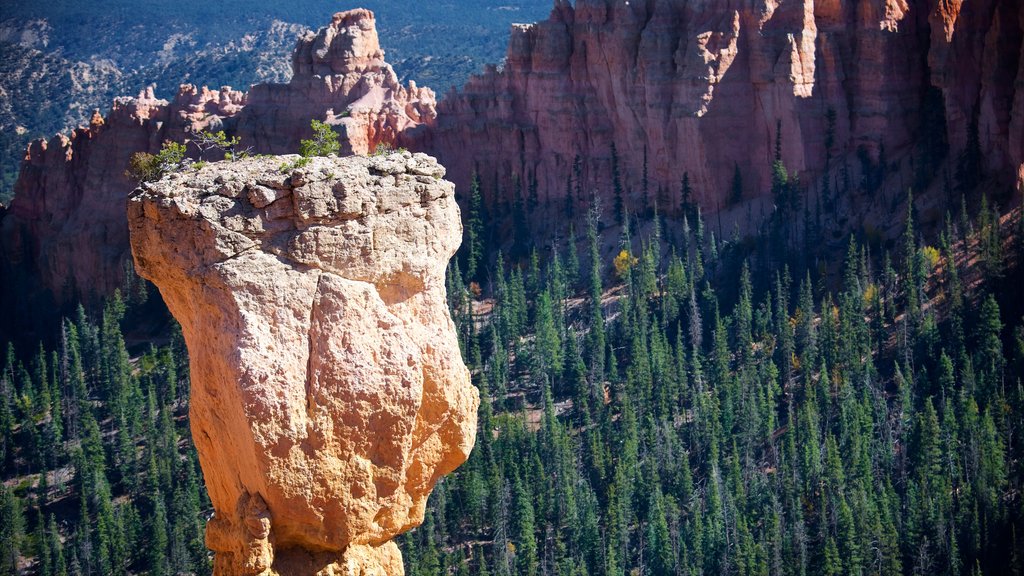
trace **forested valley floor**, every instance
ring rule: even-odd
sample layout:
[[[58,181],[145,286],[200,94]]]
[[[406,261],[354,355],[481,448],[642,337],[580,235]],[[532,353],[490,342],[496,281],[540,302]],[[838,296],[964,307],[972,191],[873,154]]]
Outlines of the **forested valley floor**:
[[[851,235],[841,264],[830,265],[805,229],[796,243],[781,221],[769,222],[760,238],[724,241],[709,233],[697,209],[671,220],[652,215],[581,213],[566,240],[545,251],[528,244],[523,233],[502,252],[487,243],[489,222],[476,188],[466,213],[466,242],[450,268],[448,293],[463,352],[482,397],[477,444],[468,462],[436,486],[423,525],[399,539],[409,575],[956,574],[1016,574],[1024,571],[1021,482],[1024,423],[1024,308],[1020,291],[1024,245],[1020,209],[1003,214],[983,198],[978,208],[952,213],[933,235],[917,232],[911,201],[905,203],[905,234],[890,247]],[[55,329],[51,344],[8,346],[0,361],[0,574],[209,574],[211,564],[202,536],[210,509],[187,424],[188,362],[182,339],[151,287],[129,275],[127,287],[93,315],[82,309]],[[614,253],[603,250],[612,232],[619,238]]]

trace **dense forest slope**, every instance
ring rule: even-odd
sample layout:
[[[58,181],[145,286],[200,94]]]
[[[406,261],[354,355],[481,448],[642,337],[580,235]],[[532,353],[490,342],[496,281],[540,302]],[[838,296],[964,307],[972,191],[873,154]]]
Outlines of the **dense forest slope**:
[[[936,238],[920,234],[907,204],[904,235],[892,252],[849,240],[841,281],[835,288],[802,265],[801,249],[792,248],[776,261],[765,238],[753,246],[716,241],[699,216],[686,228],[608,239],[600,212],[591,210],[582,241],[542,257],[535,250],[527,265],[479,267],[473,249],[483,224],[476,209],[467,214],[465,252],[448,267],[448,296],[461,347],[481,396],[477,444],[467,464],[438,485],[427,506],[424,525],[400,540],[408,576],[468,575],[781,574],[1014,574],[1024,570],[1021,505],[1024,410],[1024,311],[1019,296],[1024,229],[1019,210],[1002,219],[989,206],[952,216]],[[0,572],[28,575],[210,574],[201,525],[210,515],[185,417],[191,386],[180,335],[149,297],[156,293],[134,278],[126,295],[113,297],[94,319],[81,310],[62,324],[57,346],[8,347],[0,371]]]

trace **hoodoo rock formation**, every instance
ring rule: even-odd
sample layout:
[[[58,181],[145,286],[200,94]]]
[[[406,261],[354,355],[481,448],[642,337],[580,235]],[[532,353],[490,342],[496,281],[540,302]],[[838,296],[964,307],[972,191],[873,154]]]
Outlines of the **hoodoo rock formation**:
[[[830,167],[856,182],[866,163],[901,164],[897,170],[942,173],[968,145],[971,122],[976,118],[980,151],[988,169],[1006,183],[1024,183],[1024,5],[1018,0],[797,0],[698,1],[557,0],[548,21],[513,27],[504,66],[492,67],[440,101],[436,126],[419,130],[410,146],[435,154],[461,189],[476,171],[489,189],[511,190],[513,174],[524,188],[536,182],[541,198],[560,199],[581,180],[582,202],[611,189],[612,145],[616,146],[619,171],[636,209],[645,178],[652,198],[661,191],[663,212],[679,206],[680,181],[687,172],[697,200],[709,211],[728,204],[735,170],[741,171],[744,199],[768,192],[779,124],[782,160],[812,184]],[[948,141],[948,164],[939,167],[926,149]],[[579,175],[573,167],[577,157],[581,158]]]
[[[826,0],[709,2],[704,0],[557,0],[549,20],[513,28],[506,59],[436,105],[432,90],[401,84],[383,58],[371,11],[355,10],[337,14],[329,25],[298,40],[290,83],[253,86],[247,94],[185,87],[172,102],[155,100],[151,92],[117,102],[106,120],[98,115],[90,127],[31,146],[16,187],[16,198],[0,220],[0,271],[11,277],[39,278],[42,289],[0,293],[6,313],[39,309],[25,303],[25,294],[43,293],[59,303],[109,293],[121,280],[128,239],[120,202],[133,186],[121,175],[133,151],[156,151],[164,139],[182,140],[193,130],[223,128],[259,153],[289,153],[310,133],[309,119],[323,119],[343,133],[344,150],[359,153],[393,141],[438,157],[460,189],[478,173],[487,194],[511,197],[516,183],[540,202],[560,202],[571,189],[580,204],[589,203],[591,194],[611,195],[615,161],[630,210],[679,211],[682,179],[687,174],[696,200],[707,211],[767,195],[777,146],[788,171],[797,172],[812,198],[854,192],[860,182],[883,179],[887,198],[903,197],[910,186],[920,195],[941,195],[965,158],[1004,188],[1024,185],[1024,7],[1020,0]],[[873,199],[875,214],[859,215],[866,221],[886,218],[884,202]]]
[[[293,152],[298,149],[300,139],[310,137],[309,119],[317,118],[337,126],[343,135],[343,151],[358,154],[370,153],[381,143],[392,144],[400,133],[436,118],[435,97],[432,89],[417,87],[414,81],[403,87],[391,66],[384,61],[384,53],[380,46],[373,13],[363,8],[335,14],[331,23],[316,33],[310,32],[298,40],[292,59],[293,76],[289,84],[262,84],[253,86],[248,94],[247,105],[239,116],[237,133],[246,145],[254,145],[257,150],[276,154]]]
[[[241,138],[241,148],[258,153],[284,154],[298,151],[300,139],[311,137],[310,119],[326,120],[341,134],[343,152],[366,154],[381,143],[391,144],[399,133],[435,117],[435,95],[430,89],[400,84],[380,47],[372,11],[354,10],[336,14],[329,25],[298,39],[293,59],[293,76],[288,84],[260,84],[243,93],[226,87],[216,91],[184,84],[172,101],[157,99],[150,87],[134,98],[118,98],[106,118],[96,112],[90,125],[46,141],[40,140],[30,146],[15,186],[15,199],[0,221],[0,268],[6,276],[31,278],[39,285],[0,295],[5,303],[19,302],[21,311],[48,307],[44,301],[63,303],[111,293],[123,280],[128,251],[128,234],[124,216],[124,200],[136,184],[124,175],[132,153],[143,151],[156,154],[164,140],[185,141],[193,132],[222,130]],[[37,305],[25,306],[25,292],[41,292]],[[0,290],[12,290],[8,282]]]
[[[389,576],[403,573],[401,556],[391,538],[422,522],[426,500],[437,479],[465,461],[474,442],[478,399],[461,356],[445,296],[444,269],[461,241],[461,226],[452,183],[443,180],[444,169],[429,156],[398,153],[387,156],[313,159],[308,165],[281,174],[280,165],[297,157],[251,159],[217,163],[142,186],[127,202],[132,251],[139,274],[155,282],[181,327],[191,356],[191,427],[215,513],[207,527],[206,544],[216,552],[215,573],[221,576],[331,574]]]

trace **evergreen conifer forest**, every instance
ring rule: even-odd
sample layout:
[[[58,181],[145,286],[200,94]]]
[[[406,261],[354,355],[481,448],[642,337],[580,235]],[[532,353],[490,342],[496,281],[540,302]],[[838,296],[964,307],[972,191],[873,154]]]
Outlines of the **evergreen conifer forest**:
[[[448,294],[464,357],[481,395],[477,444],[468,462],[434,488],[424,525],[399,538],[409,575],[958,574],[1015,574],[1024,570],[1022,434],[1024,430],[1024,325],[1020,286],[1024,236],[1019,208],[1003,213],[982,194],[934,230],[920,231],[909,195],[903,202],[903,235],[889,246],[850,234],[835,258],[811,236],[818,228],[806,223],[794,234],[780,212],[751,240],[717,238],[694,205],[679,220],[629,212],[621,201],[605,214],[597,203],[571,220],[561,241],[535,246],[525,221],[538,205],[519,196],[506,207],[486,205],[478,183],[465,199],[463,248],[449,266]],[[188,361],[182,339],[154,289],[128,271],[128,285],[99,310],[66,317],[48,342],[29,347],[6,344],[0,363],[0,574],[79,575],[132,574],[210,574],[211,560],[202,538],[210,509],[188,428]],[[512,217],[512,239],[498,243],[495,218]],[[786,185],[780,161],[779,194]]]

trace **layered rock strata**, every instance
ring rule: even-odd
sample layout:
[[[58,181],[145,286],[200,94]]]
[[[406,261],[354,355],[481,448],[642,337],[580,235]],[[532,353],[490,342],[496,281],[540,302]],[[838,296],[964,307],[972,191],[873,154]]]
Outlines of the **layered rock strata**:
[[[910,172],[923,161],[920,149],[948,139],[950,153],[945,167],[927,166],[928,172],[955,171],[955,158],[966,148],[972,117],[977,119],[980,150],[990,172],[1006,183],[1024,183],[1024,14],[1020,0],[825,0],[712,2],[699,0],[626,1],[618,0],[557,0],[548,21],[513,27],[504,66],[491,68],[441,100],[436,126],[419,130],[411,145],[432,152],[445,164],[460,188],[477,172],[486,190],[512,190],[514,178],[539,190],[541,199],[562,200],[568,188],[582,190],[581,203],[612,190],[612,145],[631,208],[639,210],[644,180],[652,203],[658,193],[665,213],[679,207],[682,175],[688,174],[696,199],[711,212],[732,202],[734,174],[739,170],[743,199],[767,194],[778,141],[784,164],[813,186],[829,166],[856,183],[866,162],[901,165]],[[938,89],[941,97],[928,101],[931,87]]]
[[[709,2],[702,0],[578,0],[557,0],[548,21],[513,27],[505,64],[489,69],[436,105],[431,90],[399,83],[383,57],[370,11],[339,12],[327,27],[298,39],[290,83],[254,86],[247,94],[185,87],[172,102],[156,101],[150,93],[119,101],[106,119],[98,116],[91,126],[31,147],[16,187],[17,197],[0,220],[0,271],[11,277],[39,278],[43,294],[59,303],[108,293],[120,283],[128,243],[120,203],[132,186],[121,174],[133,151],[156,151],[164,139],[184,139],[188,130],[225,128],[257,152],[292,153],[309,133],[310,118],[326,120],[343,133],[346,151],[364,152],[391,141],[436,155],[449,169],[449,177],[462,188],[478,173],[485,191],[510,205],[514,189],[537,190],[537,200],[559,206],[570,189],[584,205],[596,194],[611,207],[613,160],[617,162],[629,210],[679,211],[684,174],[705,211],[767,197],[777,147],[788,170],[798,173],[813,200],[828,181],[831,194],[850,193],[870,170],[888,173],[887,196],[901,198],[922,172],[932,189],[916,191],[919,196],[944,196],[945,181],[956,176],[958,157],[975,141],[986,172],[1007,188],[1024,183],[1024,6],[1019,0],[826,0]],[[46,307],[25,305],[25,288],[12,292],[0,288],[7,313]],[[884,227],[889,203],[867,198],[878,206],[863,221]]]
[[[30,308],[52,308],[52,302],[63,303],[110,294],[123,280],[128,248],[128,234],[123,212],[124,200],[136,184],[124,175],[132,153],[158,151],[165,140],[187,141],[194,132],[223,130],[241,138],[241,148],[258,153],[284,154],[298,151],[300,140],[311,136],[310,120],[317,119],[332,124],[341,136],[343,152],[365,154],[380,145],[393,143],[398,133],[435,118],[435,99],[431,89],[400,84],[380,47],[373,13],[365,9],[336,13],[328,26],[298,38],[292,64],[293,76],[288,84],[260,84],[243,93],[226,87],[216,91],[184,84],[171,102],[156,98],[151,87],[134,98],[118,98],[106,118],[96,112],[90,125],[30,146],[15,186],[15,199],[0,222],[0,270],[10,277],[30,277],[33,285],[5,293],[11,286],[0,286],[0,296],[4,302],[20,302],[26,310],[24,292],[42,291],[49,301]],[[190,153],[196,155],[199,149],[189,146]]]
[[[402,575],[401,555],[390,539],[422,522],[427,496],[438,479],[465,461],[475,438],[478,398],[461,357],[445,296],[444,269],[461,241],[461,226],[452,183],[443,180],[444,169],[429,156],[396,153],[385,157],[316,158],[299,169],[280,168],[295,156],[215,163],[193,172],[171,175],[137,190],[127,202],[132,251],[139,274],[155,283],[181,326],[190,353],[192,433],[215,514],[207,525],[206,544],[216,552],[215,573],[221,576],[343,574]]]

